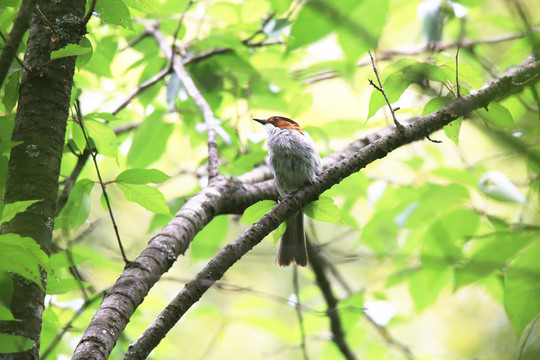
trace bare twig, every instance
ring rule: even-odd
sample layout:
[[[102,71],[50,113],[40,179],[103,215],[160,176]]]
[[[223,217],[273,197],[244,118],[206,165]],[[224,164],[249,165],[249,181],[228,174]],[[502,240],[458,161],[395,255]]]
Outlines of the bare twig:
[[[380,92],[381,92],[384,97],[389,108],[395,125],[397,130],[400,131],[403,129],[403,124],[399,123],[395,115],[395,109],[394,109],[389,101],[382,84],[376,67],[374,59],[370,51],[369,54],[374,72],[376,76],[379,86],[377,86],[372,82],[374,81],[369,80],[370,85],[371,85]]]
[[[92,1],[88,10],[85,16],[82,21],[82,24],[86,25],[89,21],[94,11],[97,0],[92,0]]]
[[[442,141],[440,140],[431,139],[429,135],[427,135],[426,138],[428,141],[435,143],[442,143]]]
[[[133,99],[135,97],[148,88],[161,80],[170,72],[170,68],[165,68],[158,73],[147,80],[132,91],[128,95],[111,113],[114,115],[127,106]]]
[[[461,96],[459,80],[459,57],[460,46],[458,45],[455,58],[455,62],[456,70],[455,68],[456,78],[456,97],[459,99]]]
[[[29,26],[31,17],[37,0],[23,0],[17,16],[14,22],[10,33],[7,39],[4,39],[5,45],[0,56],[0,87],[1,87],[6,77],[13,59],[16,55],[19,44]],[[24,67],[24,65],[20,64]],[[25,70],[29,70],[25,68]]]
[[[88,135],[84,126],[82,115],[79,108],[78,102],[75,102],[76,116],[74,117],[81,128],[84,137],[88,148],[90,149],[90,153],[93,160],[97,175],[108,210],[118,243],[124,263],[127,265],[131,263],[127,258],[124,248],[121,241],[119,232],[113,213],[108,194],[107,195],[106,187],[102,179],[97,162],[97,154],[91,148]]]
[[[172,57],[170,46],[166,42],[162,33],[156,26],[152,26],[149,31],[152,33],[165,55],[169,59],[173,58],[173,69],[186,89],[187,93],[195,102],[202,112],[205,122],[207,130],[208,154],[208,175],[210,181],[219,175],[219,161],[217,149],[217,137],[215,129],[215,119],[214,114],[210,106],[195,84],[193,80],[186,70],[181,60]]]
[[[171,48],[171,57],[169,60],[171,68],[174,62],[174,58],[176,50],[176,41],[179,33],[182,27],[184,21],[185,15],[191,6],[193,4],[194,0],[189,0],[185,6],[183,11],[180,16],[177,27],[174,32],[173,34],[173,38]],[[181,52],[183,55],[182,50],[184,49],[181,49]]]
[[[352,360],[357,359],[345,339],[345,334],[342,326],[337,307],[338,301],[334,294],[324,268],[323,261],[320,256],[320,253],[314,249],[313,245],[308,240],[308,254],[310,261],[310,265],[315,275],[315,280],[323,296],[327,305],[327,315],[330,321],[330,327],[332,334],[332,340],[340,350],[345,359]]]

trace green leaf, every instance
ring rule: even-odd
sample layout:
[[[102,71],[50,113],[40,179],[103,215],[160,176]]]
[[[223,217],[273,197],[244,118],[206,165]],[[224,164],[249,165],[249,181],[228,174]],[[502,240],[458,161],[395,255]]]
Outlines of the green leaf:
[[[245,210],[242,216],[241,223],[245,223],[252,224],[259,220],[263,216],[267,213],[274,208],[277,203],[272,200],[262,200],[252,205]]]
[[[89,259],[88,255],[80,253],[72,252],[69,257],[65,250],[61,252],[55,253],[50,256],[50,260],[51,268],[55,270],[64,269],[62,268],[67,268],[74,265],[78,265]]]
[[[456,183],[453,183],[448,185],[428,184],[417,190],[419,192],[420,200],[418,201],[418,205],[408,218],[405,224],[407,228],[426,227],[426,221],[433,220],[437,218],[436,214],[442,214],[438,209],[450,209],[455,206],[459,205],[469,200],[469,193],[466,187]]]
[[[383,72],[381,78],[383,82],[383,88],[388,98],[390,104],[397,102],[405,90],[413,83],[428,80],[439,82],[446,82],[447,76],[439,66],[424,62],[417,62],[401,61]],[[382,93],[378,90],[374,88],[371,95],[369,105],[368,119],[372,117],[380,108],[387,104]]]
[[[17,353],[31,349],[35,343],[33,341],[27,338],[17,335],[4,334],[0,334],[0,353],[6,354],[11,353]]]
[[[518,338],[529,323],[539,315],[540,311],[540,284],[538,280],[540,277],[540,264],[538,260],[540,257],[540,242],[535,242],[510,263],[508,270],[506,271],[504,285],[504,306],[509,319],[516,332]]]
[[[488,109],[478,109],[475,113],[493,125],[505,128],[512,128],[515,126],[514,121],[512,115],[508,109],[496,102],[493,102],[488,105]]]
[[[81,154],[85,150],[87,145],[86,142],[83,132],[79,124],[75,123],[72,124],[71,134],[73,141]]]
[[[98,151],[102,155],[110,157],[116,158],[118,154],[118,148],[116,135],[112,129],[108,125],[101,122],[94,120],[88,119],[84,121],[84,125],[89,137],[93,140]]]
[[[19,86],[21,71],[15,71],[8,76],[4,90],[4,95],[2,99],[2,103],[3,103],[7,112],[11,113],[13,109],[17,102],[19,94]]]
[[[455,145],[458,145],[459,141],[459,135],[461,126],[463,119],[463,117],[461,117],[457,119],[444,126],[443,129],[445,133],[445,135],[455,143]]]
[[[49,259],[47,255],[33,239],[26,237],[21,237],[17,234],[10,233],[0,235],[0,260],[0,272],[9,271],[14,272],[29,280],[33,281],[43,289],[39,267],[40,266],[47,270],[49,269]]]
[[[313,202],[306,205],[303,209],[304,213],[311,218],[317,221],[322,222],[329,222],[336,223],[341,221],[338,207],[334,203],[334,199],[327,197],[320,197],[319,199]]]
[[[76,64],[77,68],[80,69],[87,63],[91,60],[93,53],[93,48],[92,44],[86,36],[81,39],[79,46],[83,49],[87,49],[89,50],[85,53],[78,54],[79,56],[77,57]]]
[[[59,279],[54,277],[48,277],[46,293],[49,295],[55,295],[68,293],[68,292],[81,289],[81,287],[88,288],[92,284],[87,282],[82,281],[78,281],[72,278],[63,278]]]
[[[456,271],[456,287],[461,287],[483,279],[499,269],[503,269],[510,260],[537,238],[536,232],[501,232],[486,236],[478,237],[468,242],[467,261]]]
[[[74,44],[70,44],[66,46],[65,47],[58,50],[52,51],[50,56],[51,60],[56,59],[67,57],[74,56],[82,55],[90,53],[92,50],[91,48],[80,46],[82,45]]]
[[[423,268],[409,276],[409,291],[415,305],[416,310],[420,312],[424,310],[429,306],[434,303],[443,289],[447,286],[451,284],[452,276],[452,269],[450,268],[439,269],[429,268],[427,269]]]
[[[116,183],[121,189],[128,200],[135,202],[152,212],[166,215],[172,217],[164,196],[159,190],[151,186],[147,185],[125,184],[127,183]]]
[[[14,321],[16,320],[13,315],[11,311],[6,307],[2,305],[0,305],[0,321]]]
[[[157,8],[156,2],[152,0],[124,0],[125,4],[129,7],[135,9],[148,15],[151,14],[155,13]],[[183,8],[178,5],[179,7],[177,8]]]
[[[198,260],[211,258],[215,256],[222,242],[225,238],[227,234],[228,220],[227,216],[217,216],[196,235],[191,246],[191,252],[194,259]]]
[[[433,268],[443,268],[448,266],[452,266],[459,262],[462,258],[462,249],[458,243],[458,239],[451,233],[456,224],[448,222],[441,218],[442,219],[437,220],[429,227],[425,237],[424,243],[422,247],[420,256],[422,264],[426,267]]]
[[[134,30],[132,24],[130,11],[124,2],[120,0],[109,0],[105,1],[97,1],[95,8],[95,12],[99,13],[99,17],[105,22],[111,24],[118,25],[125,28],[129,30]]]
[[[329,16],[309,3],[301,7],[297,20],[292,24],[290,36],[291,38],[287,45],[287,50],[291,51],[312,43],[324,37],[334,30],[334,25]],[[313,25],[317,23],[317,27]]]
[[[440,97],[432,98],[424,107],[424,108],[422,112],[422,116],[424,116],[429,114],[438,110],[444,106],[453,102],[454,98],[450,96],[446,96],[444,97]]]
[[[355,7],[347,16],[347,21],[339,26],[336,31],[338,42],[349,62],[355,63],[359,57],[369,50],[377,48],[377,44],[383,30],[389,7],[389,0],[365,0],[358,1]],[[364,15],[369,13],[369,17]]]
[[[273,241],[273,245],[275,246],[282,236],[286,230],[287,224],[286,226],[286,222],[282,222],[272,233]]]
[[[133,139],[127,158],[128,165],[135,168],[144,168],[160,158],[165,150],[168,138],[171,134],[174,128],[173,124],[162,121],[164,115],[163,111],[158,110],[153,112],[136,130]]]
[[[397,245],[397,238],[398,228],[394,220],[396,215],[395,212],[385,211],[379,211],[363,226],[360,238],[361,242],[367,245],[381,257],[390,253],[396,249]]]
[[[95,113],[90,113],[85,115],[85,119],[93,119],[91,120],[99,119],[104,120],[108,122],[113,122],[119,120],[116,116],[111,113],[105,112],[93,112]]]
[[[158,169],[128,169],[119,174],[114,181],[129,184],[141,184],[156,183],[160,183],[168,179],[170,177]]]
[[[0,219],[0,224],[10,221],[18,213],[23,212],[31,205],[42,200],[28,200],[26,201],[16,201],[18,202],[4,204],[4,207]]]
[[[60,228],[65,230],[74,229],[78,229],[86,220],[90,214],[91,205],[90,194],[94,186],[95,182],[89,179],[80,179],[74,186],[71,191],[67,202],[57,218],[55,225],[56,228]]]

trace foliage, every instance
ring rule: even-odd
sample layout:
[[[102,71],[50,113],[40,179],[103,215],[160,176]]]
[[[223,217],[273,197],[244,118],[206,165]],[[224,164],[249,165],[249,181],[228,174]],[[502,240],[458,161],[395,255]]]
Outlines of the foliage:
[[[323,157],[392,123],[384,96],[367,81],[376,79],[368,54],[371,50],[386,95],[401,122],[414,121],[482,87],[509,66],[517,65],[537,47],[540,16],[535,2],[448,1],[426,10],[427,2],[398,0],[295,1],[285,0],[200,1],[98,0],[84,40],[51,53],[51,59],[78,56],[71,103],[80,103],[84,132],[75,116],[69,118],[58,193],[72,185],[68,199],[55,220],[55,253],[48,257],[32,239],[14,234],[0,234],[0,287],[0,320],[13,320],[9,307],[13,272],[40,285],[40,268],[48,272],[47,296],[41,351],[50,357],[69,356],[96,309],[98,294],[113,285],[123,266],[116,243],[93,163],[89,160],[76,178],[70,176],[88,150],[97,153],[98,164],[129,259],[136,257],[188,199],[207,185],[207,125],[199,108],[159,47],[154,26],[158,27],[214,112],[220,173],[235,177],[265,164],[264,132],[251,118],[282,114],[292,117],[310,133]],[[410,145],[345,179],[304,208],[308,238],[321,254],[337,301],[344,341],[360,359],[446,358],[534,359],[540,311],[538,196],[539,83],[523,92],[490,104],[451,123],[430,137],[443,143],[424,141]],[[302,341],[311,358],[334,359],[344,355],[333,341],[327,316],[328,293],[320,294],[320,280],[309,268],[297,270],[300,289],[294,294],[290,272],[273,265],[274,245],[266,240],[232,268],[173,331],[154,351],[154,358],[174,359],[181,350],[185,358],[258,358],[270,354],[278,358],[299,359]],[[241,219],[231,214],[191,221],[208,223],[169,275],[161,280],[132,318],[110,358],[120,358],[131,344],[191,277],[239,234],[275,206],[275,197],[248,206]],[[14,60],[0,93],[0,192],[5,190],[9,150],[19,143],[11,140],[22,69]],[[477,183],[486,170],[497,170],[509,177],[528,200],[522,204],[499,202]],[[8,35],[21,1],[0,0],[0,32]],[[4,223],[39,199],[2,205]],[[32,344],[13,345],[12,339],[0,337],[0,352],[10,352]],[[295,301],[302,303],[302,330],[296,318]],[[375,302],[387,303],[393,311],[375,312]],[[518,6],[528,9],[528,22],[519,17]],[[65,327],[67,331],[57,344],[53,339]],[[283,224],[274,233],[274,243],[284,231]],[[27,48],[21,43],[18,54],[22,56]]]

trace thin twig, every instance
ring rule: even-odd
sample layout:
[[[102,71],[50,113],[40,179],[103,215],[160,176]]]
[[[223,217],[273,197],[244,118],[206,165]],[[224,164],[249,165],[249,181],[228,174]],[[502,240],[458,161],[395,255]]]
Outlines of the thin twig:
[[[135,97],[143,91],[161,80],[170,72],[170,68],[164,68],[158,73],[147,80],[132,91],[128,95],[111,113],[114,115],[127,106],[131,101]]]
[[[429,135],[427,135],[426,138],[428,141],[435,143],[442,143],[442,141],[440,140],[431,139]]]
[[[459,56],[460,46],[458,45],[455,58],[455,62],[456,70],[455,68],[456,78],[456,96],[458,99],[461,98],[460,86],[459,81],[459,72],[458,68],[459,64]]]
[[[171,67],[174,62],[175,51],[176,45],[176,41],[179,33],[182,27],[184,21],[185,15],[191,6],[193,4],[194,0],[189,0],[184,8],[183,12],[182,12],[178,21],[178,25],[173,34],[173,38],[171,48],[171,58],[169,59]]]
[[[82,25],[83,23],[85,27],[86,26],[90,19],[94,11],[97,0],[92,0],[92,2],[85,16],[82,21]]]
[[[302,308],[300,300],[299,288],[298,275],[298,270],[297,266],[293,266],[293,287],[294,293],[296,297],[295,305],[295,309],[298,321],[300,331],[301,339],[301,344],[300,344],[304,359],[309,360],[306,344],[306,336],[305,327],[303,319]]]
[[[97,161],[97,156],[96,152],[92,150],[89,142],[89,138],[84,125],[83,120],[78,101],[76,101],[75,104],[76,116],[75,118],[81,129],[86,142],[87,146],[90,150],[91,157],[92,157],[98,178],[102,191],[108,210],[115,233],[119,247],[123,260],[126,265],[130,264],[131,262],[127,257],[123,246],[121,241],[119,232],[113,213],[106,187],[102,179]]]
[[[210,181],[219,175],[219,161],[217,147],[217,137],[215,129],[215,119],[214,114],[210,106],[195,84],[193,80],[186,70],[181,60],[177,58],[173,58],[173,68],[178,77],[183,84],[188,94],[195,102],[202,112],[205,122],[207,130],[208,156],[208,176]],[[150,31],[153,35],[167,58],[172,59],[171,49],[165,40],[161,31],[155,25],[151,27]]]
[[[404,126],[400,123],[398,121],[395,114],[395,110],[390,103],[382,85],[377,69],[375,63],[374,59],[370,51],[369,54],[374,72],[376,76],[379,86],[377,86],[372,82],[374,81],[369,80],[370,85],[374,86],[377,90],[381,92],[384,97],[392,115],[393,120],[397,130],[402,130]]]

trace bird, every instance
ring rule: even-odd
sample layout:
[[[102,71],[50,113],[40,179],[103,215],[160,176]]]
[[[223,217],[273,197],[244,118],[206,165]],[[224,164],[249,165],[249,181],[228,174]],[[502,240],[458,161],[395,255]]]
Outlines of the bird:
[[[286,117],[280,116],[272,116],[266,119],[260,119],[254,118],[253,120],[263,125],[266,131],[268,140],[268,161],[273,173],[277,190],[281,199],[305,185],[316,181],[320,172],[321,160],[313,141],[307,132],[303,131],[298,123]],[[308,261],[307,248],[304,227],[303,212],[300,210],[286,219],[286,229],[281,238],[276,259],[276,263],[280,266],[288,266],[294,263],[300,266],[307,266]]]

